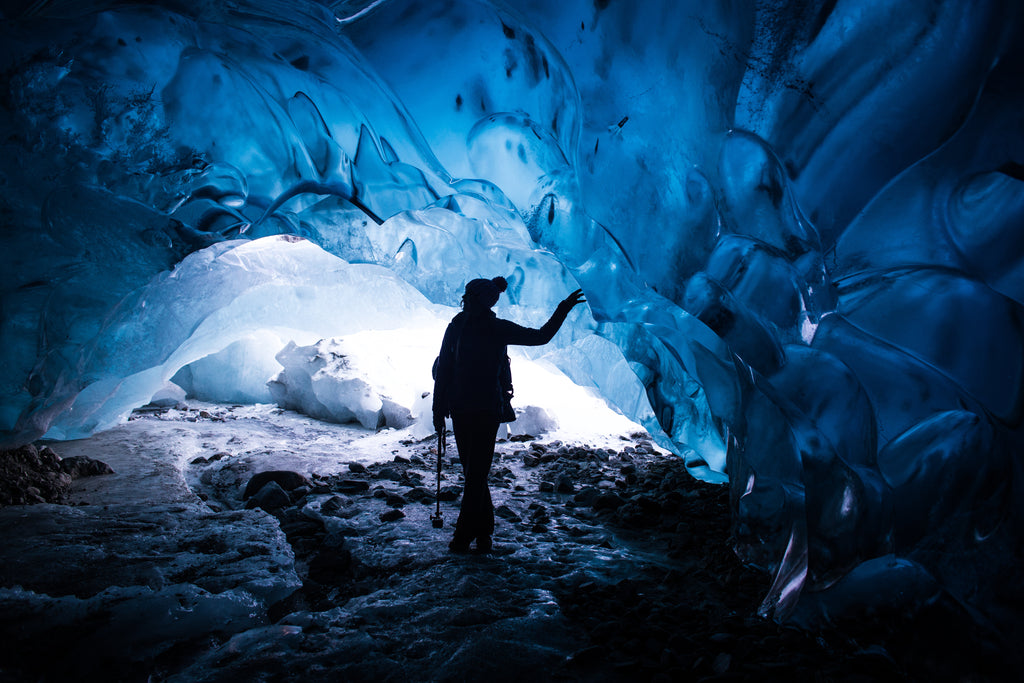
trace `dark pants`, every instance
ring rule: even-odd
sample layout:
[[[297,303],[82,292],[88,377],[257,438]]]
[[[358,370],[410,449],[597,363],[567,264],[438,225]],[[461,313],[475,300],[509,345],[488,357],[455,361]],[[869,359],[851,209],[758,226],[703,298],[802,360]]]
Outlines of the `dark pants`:
[[[463,467],[465,482],[460,511],[455,530],[455,541],[468,543],[479,538],[489,539],[494,529],[494,510],[487,483],[494,453],[495,439],[499,424],[497,416],[490,412],[464,412],[452,414],[454,434],[460,462]]]

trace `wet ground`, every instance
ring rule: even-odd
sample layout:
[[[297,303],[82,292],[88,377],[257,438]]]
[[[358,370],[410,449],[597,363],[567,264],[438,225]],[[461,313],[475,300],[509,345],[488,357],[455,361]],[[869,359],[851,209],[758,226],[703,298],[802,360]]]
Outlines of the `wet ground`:
[[[86,455],[109,462],[117,474],[76,480],[65,505],[13,506],[0,510],[0,528],[6,537],[0,606],[4,664],[0,680],[64,680],[69,676],[103,680],[174,681],[429,681],[950,680],[1003,680],[1002,672],[980,653],[970,634],[945,613],[880,617],[814,633],[784,627],[754,615],[768,585],[768,576],[740,564],[730,547],[727,489],[692,479],[679,460],[655,448],[644,434],[614,435],[593,443],[528,438],[499,442],[490,479],[498,517],[492,553],[451,554],[446,547],[457,515],[461,481],[453,444],[443,465],[440,500],[441,528],[436,528],[436,440],[415,441],[399,432],[369,435],[281,412],[207,406],[204,410],[154,411],[92,439],[52,446],[61,456]]]

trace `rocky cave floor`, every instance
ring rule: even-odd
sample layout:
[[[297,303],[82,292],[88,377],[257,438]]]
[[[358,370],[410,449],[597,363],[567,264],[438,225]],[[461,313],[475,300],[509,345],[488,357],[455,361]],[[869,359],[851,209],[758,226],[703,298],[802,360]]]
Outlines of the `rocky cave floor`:
[[[370,681],[483,680],[619,681],[780,680],[1004,680],[999,663],[956,617],[937,609],[916,615],[878,615],[812,633],[777,625],[754,614],[770,583],[766,574],[742,565],[731,549],[727,487],[700,482],[638,432],[601,447],[525,437],[499,442],[490,481],[498,519],[492,554],[452,554],[446,549],[458,510],[460,470],[451,444],[441,485],[442,529],[434,527],[436,440],[394,437],[360,442],[333,439],[331,428],[276,410],[273,425],[226,406],[138,413],[130,424],[85,441],[50,444],[55,453],[105,453],[116,474],[105,474],[85,456],[65,455],[67,486],[59,504],[9,505],[0,511],[4,545],[0,559],[0,681],[108,680],[143,681]],[[349,449],[349,459],[299,459],[292,470],[276,439],[290,442],[291,453],[304,451],[300,438],[324,453]],[[268,596],[265,607],[221,599],[240,586]],[[25,475],[8,453],[0,458],[4,482]],[[134,478],[117,488],[117,474],[141,460]],[[358,447],[379,450],[374,458],[359,458]],[[303,421],[304,430],[281,426],[286,419]],[[153,596],[175,595],[169,608]],[[43,448],[41,460],[58,456]],[[28,495],[44,498],[38,485]]]

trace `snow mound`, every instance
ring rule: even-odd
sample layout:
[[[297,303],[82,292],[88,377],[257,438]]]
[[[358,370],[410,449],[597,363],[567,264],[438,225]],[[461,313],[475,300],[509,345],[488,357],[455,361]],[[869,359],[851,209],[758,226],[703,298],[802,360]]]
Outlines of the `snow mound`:
[[[341,423],[357,422],[367,429],[390,427],[403,429],[415,422],[411,410],[416,391],[409,389],[410,379],[419,374],[424,375],[423,382],[429,381],[429,361],[420,366],[414,361],[420,354],[413,353],[401,344],[402,332],[384,332],[370,331],[342,339],[323,339],[310,346],[299,346],[290,341],[275,357],[284,368],[267,385],[275,402],[282,407],[292,409],[318,419]]]

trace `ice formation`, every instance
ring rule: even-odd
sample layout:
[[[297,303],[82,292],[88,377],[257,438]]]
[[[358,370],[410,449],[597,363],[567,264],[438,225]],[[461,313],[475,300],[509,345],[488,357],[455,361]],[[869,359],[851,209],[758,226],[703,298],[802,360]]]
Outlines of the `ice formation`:
[[[905,585],[909,604],[949,595],[982,622],[1008,633],[1019,627],[1006,603],[1019,602],[1022,507],[1021,435],[1024,169],[1021,10],[1013,0],[789,3],[773,0],[732,3],[454,0],[448,3],[248,0],[229,3],[35,3],[3,20],[2,293],[0,424],[8,442],[83,436],[115,423],[174,380],[196,395],[235,401],[267,400],[262,380],[304,345],[365,331],[398,330],[418,339],[437,338],[467,279],[504,273],[511,283],[503,315],[538,324],[565,293],[581,285],[590,303],[546,357],[577,382],[595,389],[708,478],[729,476],[738,553],[775,576],[761,611],[776,617],[825,618],[873,585]]]
[[[383,360],[360,368],[360,362],[368,360],[366,355],[352,353],[350,340],[322,340],[315,345],[300,347],[291,342],[275,356],[284,368],[268,383],[276,404],[322,419],[340,422],[356,421],[369,430],[386,426],[404,429],[414,422],[411,409],[395,401],[381,385],[381,379],[372,370],[377,367],[388,367],[390,358],[386,356]],[[375,348],[391,349],[395,347],[389,345]]]

